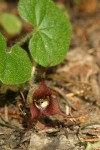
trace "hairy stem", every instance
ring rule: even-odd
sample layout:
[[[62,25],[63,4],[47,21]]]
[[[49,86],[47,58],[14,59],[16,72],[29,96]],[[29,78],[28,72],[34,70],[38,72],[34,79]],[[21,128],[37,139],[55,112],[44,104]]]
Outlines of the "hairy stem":
[[[24,44],[30,37],[31,39],[32,34],[33,36],[33,31],[29,33],[18,42],[14,45],[16,45],[20,46]]]

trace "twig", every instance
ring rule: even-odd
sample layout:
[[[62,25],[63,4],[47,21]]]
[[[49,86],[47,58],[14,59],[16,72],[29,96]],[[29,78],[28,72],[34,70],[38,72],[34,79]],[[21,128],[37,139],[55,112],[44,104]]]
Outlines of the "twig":
[[[19,128],[10,124],[8,123],[10,122],[6,122],[0,115],[1,120],[5,123],[1,123],[0,121],[0,125],[3,126],[13,129],[17,130],[18,131],[23,130]]]
[[[18,42],[14,45],[16,45],[20,46],[24,44],[33,34],[33,31],[29,33]]]
[[[77,110],[73,104],[69,101],[63,92],[59,89],[55,87],[51,87],[49,88],[57,92],[57,94],[58,92],[60,96],[63,97],[69,107],[70,107],[74,110]]]
[[[100,138],[95,138],[91,139],[84,139],[85,142],[96,142],[100,141]]]
[[[80,141],[81,142],[86,142],[84,139],[84,141],[80,138],[81,132],[81,130],[89,126],[94,125],[100,125],[100,122],[91,122],[93,123],[89,123],[84,125],[79,128],[78,133],[78,138]]]
[[[9,121],[8,116],[8,107],[6,103],[4,107],[5,120],[7,123]]]
[[[22,91],[20,91],[20,94],[22,98],[22,103],[25,108],[26,106],[26,100],[24,95]]]

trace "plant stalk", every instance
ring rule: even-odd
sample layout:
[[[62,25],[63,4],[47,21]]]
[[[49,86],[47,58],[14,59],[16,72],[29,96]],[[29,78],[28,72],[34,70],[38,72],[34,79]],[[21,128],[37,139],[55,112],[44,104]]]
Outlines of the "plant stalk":
[[[22,46],[30,37],[31,39],[32,34],[33,36],[33,31],[29,33],[18,42],[14,45]]]

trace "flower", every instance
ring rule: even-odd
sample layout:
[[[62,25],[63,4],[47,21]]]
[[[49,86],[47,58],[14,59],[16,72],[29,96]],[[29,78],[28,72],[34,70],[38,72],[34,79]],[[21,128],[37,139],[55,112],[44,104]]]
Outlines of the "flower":
[[[33,119],[38,119],[42,116],[49,116],[57,114],[61,115],[65,117],[66,116],[60,109],[59,104],[57,100],[57,99],[52,96],[52,92],[50,88],[47,87],[43,79],[41,82],[41,83],[38,88],[34,91],[33,96],[33,101],[30,105],[30,110],[31,116],[29,121],[29,125],[31,123]]]

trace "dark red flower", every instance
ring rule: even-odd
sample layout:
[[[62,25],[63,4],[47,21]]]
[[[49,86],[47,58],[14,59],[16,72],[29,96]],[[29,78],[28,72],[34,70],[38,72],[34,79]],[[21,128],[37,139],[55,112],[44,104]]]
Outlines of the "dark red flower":
[[[29,124],[31,123],[33,119],[37,119],[41,117],[42,116],[49,116],[57,114],[61,115],[65,117],[66,116],[60,109],[59,104],[57,100],[58,99],[53,98],[51,89],[47,87],[45,83],[44,84],[44,80],[42,80],[41,83],[38,88],[34,91],[33,96],[33,101],[30,105],[30,111],[31,115],[30,119]]]

